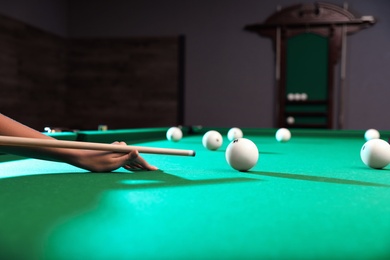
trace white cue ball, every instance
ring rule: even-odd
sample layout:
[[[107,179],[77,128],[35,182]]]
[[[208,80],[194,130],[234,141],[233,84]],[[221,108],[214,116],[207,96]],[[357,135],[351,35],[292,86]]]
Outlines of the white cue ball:
[[[203,135],[202,142],[203,146],[209,150],[216,150],[222,146],[223,142],[223,138],[221,134],[217,131],[213,130],[211,130],[207,132]]]
[[[276,140],[279,142],[288,142],[290,140],[291,136],[291,132],[286,128],[282,128],[278,129],[275,135]]]
[[[380,138],[380,134],[378,130],[374,129],[369,129],[365,132],[364,137],[366,141],[368,141],[374,139],[378,139]]]
[[[232,128],[228,131],[227,136],[229,141],[231,141],[235,139],[241,138],[243,137],[243,133],[241,129],[236,127]]]
[[[254,167],[257,163],[259,156],[259,152],[257,147],[254,142],[248,139],[244,138],[239,138],[232,141],[228,146],[225,153],[225,156],[228,163],[233,169],[240,171],[247,171]]]
[[[367,141],[362,147],[360,153],[361,159],[365,165],[366,165],[372,168],[379,169],[383,168],[389,164],[390,162],[390,144],[385,141],[381,139],[374,139]]]
[[[172,127],[167,130],[166,135],[167,140],[175,142],[178,142],[183,136],[182,130],[178,127]]]

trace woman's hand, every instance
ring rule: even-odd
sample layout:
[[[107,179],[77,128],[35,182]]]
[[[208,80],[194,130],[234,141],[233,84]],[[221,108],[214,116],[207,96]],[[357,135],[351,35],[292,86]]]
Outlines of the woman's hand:
[[[109,172],[117,169],[123,167],[129,171],[150,170],[157,170],[157,167],[151,165],[143,158],[139,154],[137,150],[134,150],[128,153],[124,153],[105,151],[84,150],[75,151],[73,158],[69,163],[81,168],[94,172]],[[126,142],[115,142],[112,144],[121,145],[126,145]]]

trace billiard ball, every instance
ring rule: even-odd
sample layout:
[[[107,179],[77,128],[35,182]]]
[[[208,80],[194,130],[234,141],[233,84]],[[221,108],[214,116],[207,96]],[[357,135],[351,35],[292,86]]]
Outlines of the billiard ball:
[[[232,141],[228,146],[225,153],[226,160],[231,167],[236,170],[241,171],[247,171],[254,167],[258,163],[259,153],[258,148],[254,142],[246,138],[239,138]]]
[[[209,130],[211,131],[207,131],[203,136],[202,141],[203,146],[209,150],[216,150],[222,146],[223,142],[223,138],[221,134],[217,131],[213,130]]]
[[[362,147],[360,153],[361,159],[365,165],[366,165],[372,168],[379,169],[383,168],[389,164],[390,162],[390,144],[384,140],[380,139],[374,139],[367,141]]]
[[[301,95],[298,93],[294,93],[293,96],[294,94],[294,99],[292,100],[296,101],[300,101],[301,99]]]
[[[286,128],[282,128],[278,129],[275,135],[276,140],[279,142],[288,142],[290,140],[291,136],[291,132]]]
[[[234,127],[230,129],[227,134],[228,140],[231,141],[235,139],[241,138],[243,137],[243,133],[241,129],[236,127]]]
[[[380,134],[378,130],[374,129],[369,129],[365,132],[364,137],[366,141],[368,141],[374,139],[378,139],[380,138]]]
[[[295,123],[295,118],[291,116],[289,116],[288,118],[287,116],[286,122],[291,125]]]
[[[172,127],[167,130],[166,135],[167,140],[175,142],[178,142],[183,136],[182,130],[178,127]]]

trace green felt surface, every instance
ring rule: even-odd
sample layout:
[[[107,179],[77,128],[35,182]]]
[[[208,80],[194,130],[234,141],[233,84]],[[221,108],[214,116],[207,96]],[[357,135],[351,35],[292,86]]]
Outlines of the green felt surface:
[[[145,141],[153,140],[157,140],[165,137],[166,133],[169,128],[167,127],[161,127],[159,128],[149,128],[127,129],[118,129],[103,131],[81,131],[77,133],[77,140],[80,141],[92,142],[111,143],[117,141],[125,141],[130,144],[133,143],[137,143]]]
[[[196,157],[163,156],[147,154],[142,156],[161,169],[155,172],[128,172],[120,169],[113,173],[93,174],[65,164],[35,160],[25,160],[4,162],[0,164],[0,258],[25,259],[375,259],[390,258],[390,168],[375,170],[367,168],[360,160],[359,153],[364,141],[360,131],[321,131],[295,130],[289,143],[277,143],[273,137],[274,129],[261,130],[248,130],[246,136],[256,143],[260,152],[259,163],[250,172],[236,172],[226,163],[224,152],[228,143],[226,137],[222,148],[216,151],[208,151],[201,146],[201,135],[189,135],[176,144],[162,139],[141,144],[147,146],[195,149],[197,153]]]

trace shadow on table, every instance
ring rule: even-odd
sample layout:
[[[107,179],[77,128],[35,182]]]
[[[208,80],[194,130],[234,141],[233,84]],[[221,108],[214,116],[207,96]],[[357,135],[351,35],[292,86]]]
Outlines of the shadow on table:
[[[389,189],[390,185],[386,184],[362,181],[337,178],[318,176],[307,175],[297,174],[288,173],[270,172],[258,172],[252,171],[249,173],[262,176],[266,176],[278,178],[292,179],[296,180],[307,181],[315,182],[330,183],[348,185],[368,186],[375,187],[385,187]]]

